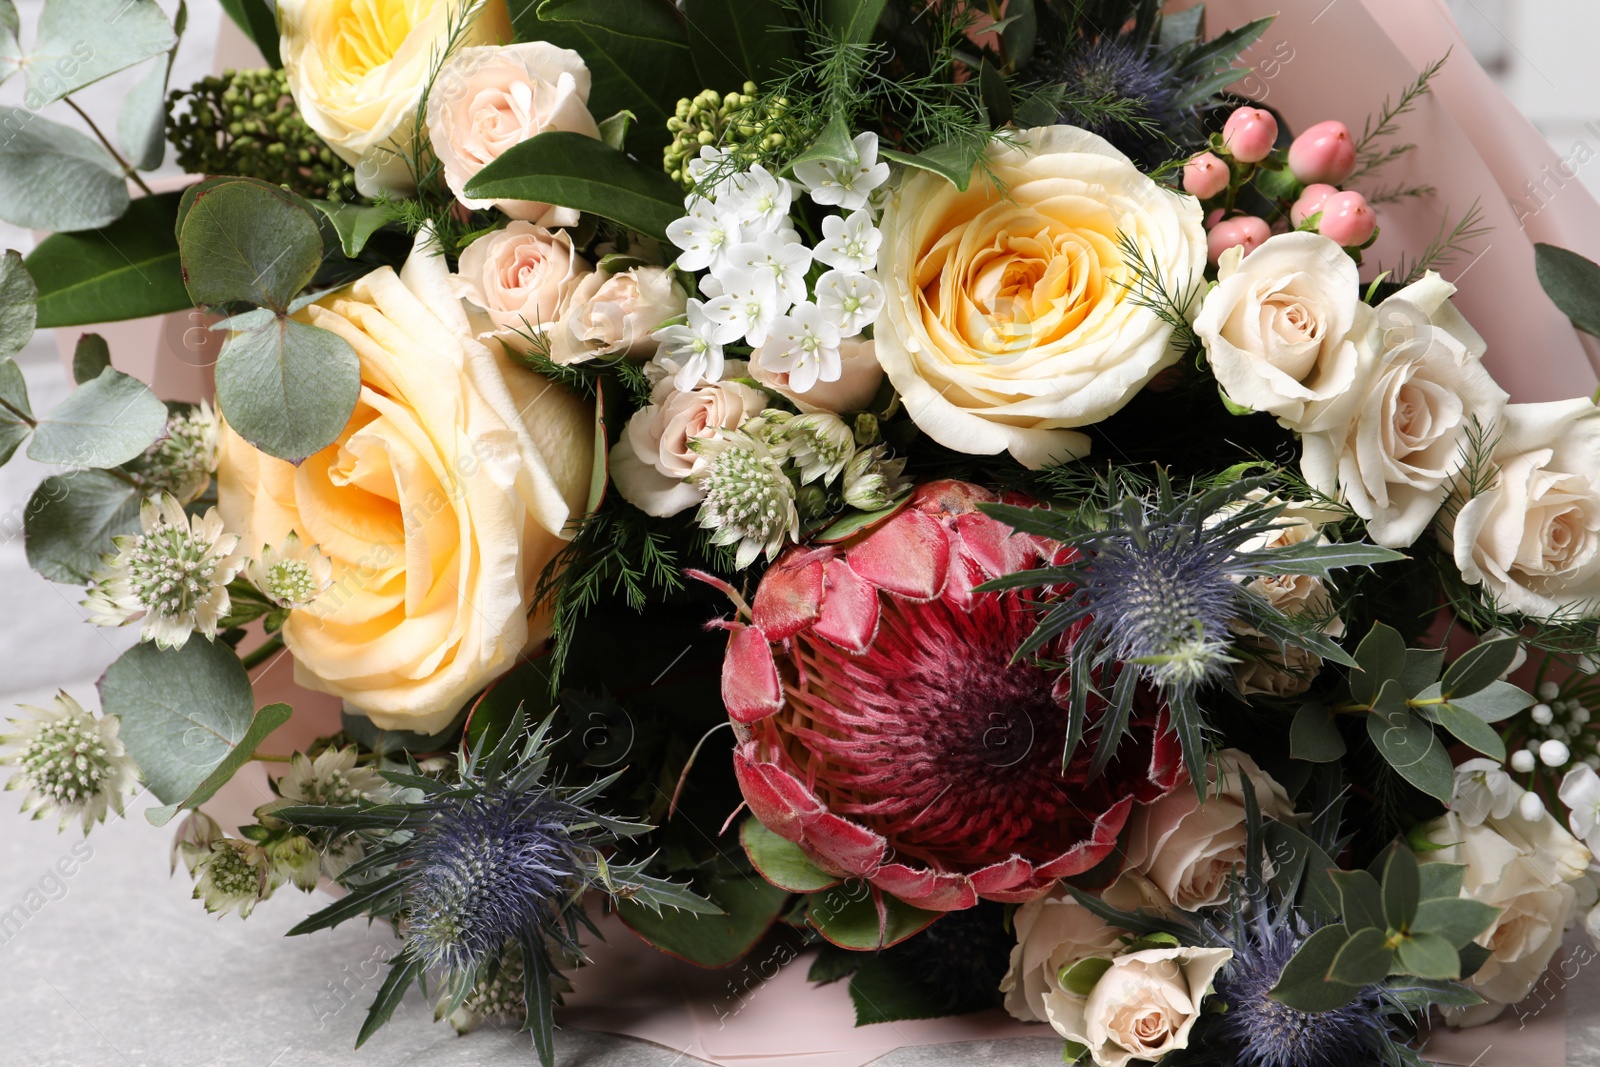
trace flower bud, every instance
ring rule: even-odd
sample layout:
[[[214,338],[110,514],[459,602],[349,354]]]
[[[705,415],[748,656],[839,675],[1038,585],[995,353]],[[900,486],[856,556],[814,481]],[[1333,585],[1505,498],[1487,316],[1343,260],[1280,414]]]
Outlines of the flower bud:
[[[305,836],[295,835],[275,843],[268,848],[268,856],[272,864],[274,873],[280,878],[291,881],[299,888],[308,892],[316,888],[320,872],[320,856],[315,846]]]
[[[1278,133],[1278,122],[1271,113],[1259,108],[1242,107],[1235,110],[1226,121],[1223,132],[1223,142],[1234,158],[1243,163],[1257,163],[1271,155]]]
[[[903,459],[889,458],[886,447],[879,445],[872,448],[858,452],[844,470],[844,499],[847,504],[863,511],[874,511],[891,506],[909,484],[901,476],[905,463]]]
[[[1258,217],[1245,215],[1222,220],[1212,229],[1208,237],[1208,253],[1211,263],[1217,263],[1224,252],[1233,247],[1242,247],[1246,256],[1271,237],[1271,230],[1267,223]]]
[[[1297,228],[1303,225],[1305,221],[1322,210],[1327,200],[1338,193],[1338,189],[1334,186],[1326,184],[1313,184],[1306,187],[1291,208],[1290,216],[1292,224]]]
[[[1296,137],[1289,148],[1288,159],[1290,170],[1298,180],[1306,184],[1325,183],[1336,185],[1349,177],[1356,167],[1356,148],[1348,129],[1342,122],[1330,120],[1313,125]]]
[[[1362,194],[1355,191],[1344,191],[1328,197],[1322,206],[1318,232],[1346,248],[1362,246],[1370,240],[1376,229],[1376,215]]]
[[[1230,170],[1225,162],[1212,152],[1204,152],[1192,158],[1185,166],[1183,172],[1183,189],[1202,200],[1211,198],[1226,190],[1231,180]]]

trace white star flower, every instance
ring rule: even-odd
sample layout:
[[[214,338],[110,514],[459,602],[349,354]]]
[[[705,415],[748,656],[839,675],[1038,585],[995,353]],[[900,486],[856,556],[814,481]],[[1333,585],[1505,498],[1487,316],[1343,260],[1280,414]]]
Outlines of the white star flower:
[[[831,214],[822,220],[822,229],[825,239],[815,248],[815,258],[830,267],[849,272],[866,272],[875,269],[882,236],[867,211],[857,211],[846,217]]]
[[[726,285],[729,270],[769,277],[776,286],[781,311],[806,299],[806,276],[812,264],[812,253],[792,231],[764,234],[739,245],[728,252],[726,269],[717,272]]]
[[[702,381],[717,381],[721,377],[724,361],[722,343],[714,340],[720,325],[707,316],[704,302],[691,298],[686,305],[687,323],[667,326],[651,335],[660,345],[656,358],[673,371],[675,387],[682,392],[691,391]]]
[[[1486,758],[1473,758],[1456,767],[1453,792],[1450,807],[1466,826],[1479,826],[1488,818],[1505,819],[1516,806],[1523,790],[1515,784],[1497,761]]]
[[[786,179],[776,178],[757,163],[747,171],[734,176],[717,198],[718,207],[727,210],[739,223],[750,238],[792,227],[789,217],[793,194],[792,186]]]
[[[858,136],[852,141],[860,162],[854,166],[834,161],[812,161],[799,163],[794,168],[796,178],[805,186],[814,203],[825,206],[837,206],[846,211],[853,211],[867,206],[871,192],[888,181],[890,170],[888,163],[877,163],[878,139],[875,133],[867,132]]]
[[[768,271],[756,272],[733,272],[718,281],[719,295],[705,304],[706,316],[720,325],[715,337],[721,343],[731,343],[742,337],[753,347],[758,347],[765,342],[771,323],[782,313],[776,283]]]
[[[1591,851],[1600,854],[1600,777],[1589,765],[1580,763],[1565,775],[1558,790],[1559,799],[1570,810],[1569,825],[1572,834],[1585,842]]]
[[[687,214],[671,223],[667,229],[668,238],[682,250],[677,262],[679,268],[686,271],[703,270],[724,262],[728,250],[741,243],[745,237],[743,228],[733,213],[702,197],[690,197],[686,202]]]
[[[829,270],[818,279],[816,287],[816,301],[829,321],[837,325],[842,337],[854,337],[875,321],[882,309],[885,298],[883,287],[877,280],[863,273]]]
[[[773,324],[771,336],[756,355],[762,365],[774,371],[787,373],[789,387],[800,394],[809,391],[818,381],[831,382],[839,380],[842,370],[839,348],[841,337],[839,328],[827,318],[817,305],[808,302],[800,304]]]

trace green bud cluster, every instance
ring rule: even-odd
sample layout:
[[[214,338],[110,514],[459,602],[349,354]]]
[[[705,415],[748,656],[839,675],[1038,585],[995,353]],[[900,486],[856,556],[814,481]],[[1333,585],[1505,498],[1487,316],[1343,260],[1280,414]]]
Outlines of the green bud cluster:
[[[282,185],[306,197],[352,201],[357,199],[354,171],[311,130],[295,107],[283,70],[226,70],[222,75],[204,78],[186,90],[174,90],[169,96],[167,139],[175,147],[179,164],[190,174],[243,175]]]
[[[667,127],[674,140],[664,149],[663,164],[666,172],[688,190],[696,183],[687,170],[688,163],[697,157],[702,147],[715,146],[730,152],[742,168],[781,152],[791,139],[784,131],[789,100],[759,101],[756,96],[757,86],[752,82],[745,82],[740,92],[719,93],[712,89],[705,89],[694,97],[679,99],[674,115],[667,120]]]

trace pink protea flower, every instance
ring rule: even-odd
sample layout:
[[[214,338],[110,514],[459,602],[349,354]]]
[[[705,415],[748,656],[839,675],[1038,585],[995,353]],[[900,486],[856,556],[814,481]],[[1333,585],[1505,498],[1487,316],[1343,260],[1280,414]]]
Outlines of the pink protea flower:
[[[1152,800],[1172,789],[1179,775],[1179,751],[1152,690],[1141,695],[1116,758],[1091,781],[1092,735],[1062,769],[1067,724],[1065,675],[1011,659],[1039,618],[1020,593],[974,593],[981,582],[1042,563],[1064,550],[1049,540],[1020,534],[976,509],[997,496],[964,482],[943,481],[922,486],[905,509],[872,532],[842,544],[791,549],[767,572],[745,617],[724,624],[732,631],[723,672],[723,696],[738,735],[733,761],[743,794],[756,818],[831,874],[857,878],[911,905],[940,912],[968,908],[982,898],[1006,902],[1030,900],[1059,878],[1084,872],[1108,858],[1135,803]],[[1050,659],[1063,660],[1074,630],[1043,651]]]

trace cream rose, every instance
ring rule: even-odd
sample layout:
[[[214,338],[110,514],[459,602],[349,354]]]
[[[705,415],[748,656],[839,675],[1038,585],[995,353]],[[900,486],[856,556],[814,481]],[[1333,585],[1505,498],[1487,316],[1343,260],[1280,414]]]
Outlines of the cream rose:
[[[1356,262],[1333,241],[1312,232],[1294,232],[1271,237],[1246,258],[1241,247],[1225,252],[1219,264],[1219,283],[1206,296],[1194,324],[1214,374],[1233,404],[1276,415],[1285,426],[1298,431],[1315,428],[1316,414],[1349,390],[1357,374],[1359,354],[1355,341],[1369,330],[1374,312],[1362,302]]]
[[[462,48],[453,54],[442,68],[429,95],[427,121],[433,149],[443,168],[446,184],[464,206],[478,211],[496,207],[511,217],[551,227],[578,225],[579,211],[531,201],[471,199],[464,194],[465,186],[477,173],[511,147],[546,131],[567,131],[598,139],[599,129],[587,106],[592,78],[580,54],[540,40],[501,47]]]
[[[499,230],[477,239],[462,252],[453,284],[455,291],[475,309],[475,331],[480,339],[494,337],[517,351],[526,351],[533,346],[533,335],[555,336],[581,282],[592,272],[592,266],[577,253],[566,230],[551,231],[527,222],[516,221]]]
[[[1292,805],[1284,788],[1242,751],[1227,748],[1219,752],[1208,768],[1209,782],[1206,802],[1202,805],[1193,787],[1186,784],[1159,799],[1136,809],[1131,821],[1125,852],[1128,866],[1145,874],[1176,907],[1189,911],[1224,903],[1228,898],[1230,880],[1246,861],[1246,811],[1243,799],[1245,785],[1252,787],[1262,819],[1282,819],[1292,814]]]
[[[1592,859],[1588,850],[1569,834],[1547,810],[1533,821],[1523,820],[1514,808],[1504,819],[1491,816],[1474,826],[1453,811],[1424,827],[1427,838],[1443,848],[1426,853],[1422,859],[1466,865],[1461,895],[1502,909],[1500,917],[1476,941],[1491,950],[1490,958],[1465,983],[1487,1003],[1445,1012],[1452,1025],[1473,1026],[1488,1022],[1532,991],[1559,947],[1578,907],[1578,883]]]
[[[312,606],[292,611],[283,631],[301,685],[340,696],[381,727],[432,733],[445,728],[470,696],[512,665],[523,650],[548,635],[548,619],[533,613],[532,592],[543,569],[570,537],[570,523],[584,512],[593,465],[594,409],[566,390],[519,366],[499,349],[473,340],[461,304],[451,294],[443,258],[420,246],[399,275],[384,267],[303,311],[306,320],[348,340],[360,358],[362,385],[358,406],[337,442],[296,467],[260,452],[229,430],[223,434],[219,472],[220,509],[229,528],[249,544],[279,544],[292,532],[331,559],[333,584]]]
[[[658,346],[651,336],[663,323],[685,313],[687,295],[669,270],[656,266],[641,266],[617,273],[595,272],[583,276],[571,295],[568,310],[559,328],[551,332],[551,356],[558,364],[567,364],[614,356],[646,357]]]
[[[338,155],[355,168],[359,191],[370,196],[385,190],[407,192],[415,185],[410,162],[422,93],[453,23],[473,0],[279,0],[276,6],[281,38],[280,49],[291,94],[304,120]],[[512,28],[505,0],[489,0],[461,37],[461,45],[474,46],[512,40]]]
[[[804,414],[824,412],[843,414],[864,411],[871,403],[883,382],[884,374],[877,358],[875,342],[858,337],[843,340],[840,344],[841,374],[838,380],[831,382],[818,382],[802,394],[789,388],[787,372],[775,371],[758,360],[750,369],[751,377],[791,401]]]
[[[1058,996],[1046,998],[1048,1020],[1058,1034],[1085,1047],[1097,1067],[1124,1067],[1132,1061],[1156,1061],[1171,1052],[1184,1049],[1217,973],[1232,957],[1232,950],[1224,948],[1183,947],[1140,950],[1116,957],[1086,998]]]
[[[1145,260],[1171,291],[1182,291],[1203,275],[1207,252],[1199,202],[1157,186],[1107,141],[1076,127],[1054,126],[1019,132],[1016,146],[995,143],[987,155],[994,182],[977,173],[965,193],[934,173],[908,172],[889,198],[881,226],[885,239],[877,267],[889,293],[875,330],[877,356],[919,428],[944,446],[969,454],[1009,453],[1032,468],[1086,455],[1089,439],[1070,429],[1099,422],[1125,405],[1155,374],[1177,360],[1169,326],[1129,294],[1137,266],[1124,260],[1118,238],[1138,242]]]
[[[766,393],[734,380],[748,373],[744,361],[732,360],[726,362],[723,381],[703,382],[690,391],[679,391],[669,375],[656,384],[651,404],[633,414],[610,457],[610,474],[622,497],[651,516],[668,517],[700,503],[705,493],[686,480],[709,461],[693,449],[692,441],[712,437],[720,430],[736,430],[748,419],[766,407]]]
[[[1568,401],[1507,405],[1493,456],[1496,472],[1492,486],[1463,503],[1443,537],[1468,584],[1482,584],[1495,603],[1505,610],[1537,617],[1553,616],[1575,608],[1590,613],[1600,606],[1600,411],[1587,397]]]
[[[1341,495],[1368,524],[1368,534],[1377,544],[1397,548],[1412,545],[1433,519],[1465,461],[1474,427],[1491,432],[1509,398],[1481,364],[1482,342],[1447,301],[1455,288],[1432,273],[1379,305],[1369,339],[1363,344],[1362,370],[1335,420],[1330,412],[1317,420],[1322,429],[1303,435],[1302,470],[1309,483],[1322,492]]]

